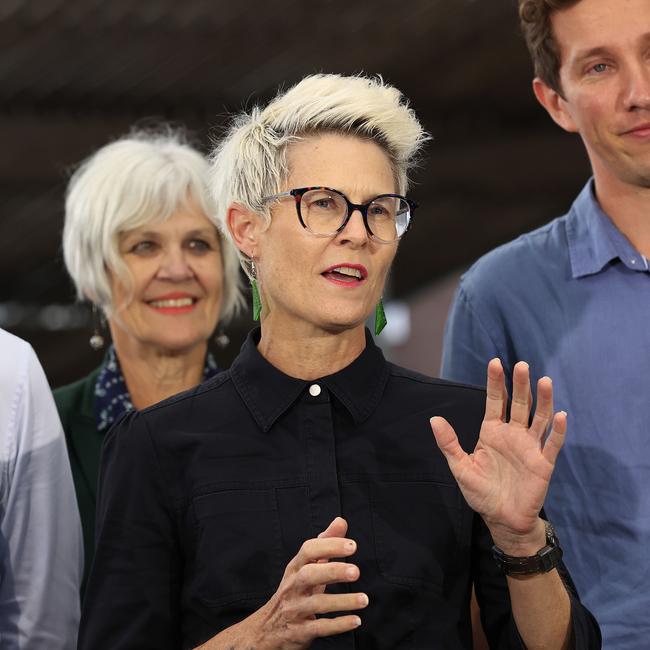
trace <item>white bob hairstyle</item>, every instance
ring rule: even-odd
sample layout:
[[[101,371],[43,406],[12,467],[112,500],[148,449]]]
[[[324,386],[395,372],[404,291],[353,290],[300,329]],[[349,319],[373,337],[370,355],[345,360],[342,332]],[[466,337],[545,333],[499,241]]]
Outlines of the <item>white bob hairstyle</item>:
[[[163,222],[193,200],[222,233],[207,183],[209,165],[205,157],[188,145],[183,134],[170,128],[153,131],[136,131],[100,149],[82,163],[71,177],[66,194],[63,248],[65,265],[76,287],[78,298],[91,300],[110,316],[113,308],[108,272],[114,273],[127,287],[132,286],[132,278],[118,250],[119,234],[148,224]],[[223,292],[221,320],[226,321],[239,310],[242,300],[237,252],[230,242],[221,236],[221,255],[223,267]]]
[[[288,145],[302,138],[328,132],[355,136],[374,141],[384,149],[394,171],[398,192],[405,194],[408,188],[408,173],[417,162],[417,157],[424,143],[429,139],[407,101],[397,89],[383,82],[382,77],[346,76],[330,74],[319,74],[306,77],[287,91],[279,94],[264,108],[256,107],[235,117],[226,135],[217,145],[211,156],[210,186],[223,231],[229,235],[225,222],[228,208],[234,201],[263,216],[270,224],[270,211],[263,198],[281,192],[288,173],[286,154]],[[242,266],[250,278],[249,260],[240,252]]]

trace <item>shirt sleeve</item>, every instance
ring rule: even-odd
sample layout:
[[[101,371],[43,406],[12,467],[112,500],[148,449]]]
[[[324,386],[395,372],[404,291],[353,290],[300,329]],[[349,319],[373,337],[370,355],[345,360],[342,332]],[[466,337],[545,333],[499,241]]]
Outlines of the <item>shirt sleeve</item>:
[[[75,648],[80,614],[79,591],[83,565],[83,554],[80,522],[63,431],[46,378],[35,354],[28,344],[18,346],[16,363],[11,365],[11,376],[0,377],[0,389],[13,396],[9,407],[9,427],[3,437],[3,475],[1,532],[0,625],[1,646],[5,649],[54,650]],[[0,407],[7,403],[0,399]]]
[[[181,556],[171,501],[148,428],[141,414],[130,412],[110,430],[104,442],[99,481],[96,527],[96,552],[86,591],[80,631],[79,650],[176,649],[181,647],[180,612],[181,582]]]
[[[505,369],[509,368],[509,362],[504,357],[504,350],[487,330],[485,323],[490,314],[478,312],[461,280],[461,284],[456,292],[446,324],[443,345],[441,376],[446,379],[459,382],[482,386],[486,384],[487,363],[494,357],[502,358]]]
[[[472,568],[477,599],[481,612],[481,621],[490,648],[494,650],[526,650],[520,637],[512,613],[506,578],[497,566],[491,551],[493,543],[488,528],[478,514],[474,518],[474,547]],[[599,626],[590,611],[581,603],[572,580],[562,561],[557,568],[571,600],[571,624],[573,632],[574,650],[600,650],[602,643]]]

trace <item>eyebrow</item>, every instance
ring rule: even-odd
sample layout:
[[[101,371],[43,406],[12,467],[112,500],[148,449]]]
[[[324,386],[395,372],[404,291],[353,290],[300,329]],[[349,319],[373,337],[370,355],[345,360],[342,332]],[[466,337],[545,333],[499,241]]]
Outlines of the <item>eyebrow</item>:
[[[120,233],[120,239],[126,239],[132,237],[142,237],[155,239],[161,236],[159,232],[147,230],[142,231],[136,228],[137,229],[126,231]],[[219,234],[216,226],[213,228],[201,228],[189,231],[186,235],[187,237],[208,236],[214,236],[218,238]]]
[[[603,46],[599,46],[579,52],[575,57],[571,63],[571,68],[578,67],[588,59],[597,57],[610,56],[612,55],[612,51],[609,47]],[[650,32],[647,32],[639,37],[639,41],[645,48],[650,44]]]
[[[203,228],[190,231],[187,235],[188,237],[205,236],[212,236],[219,237],[219,233],[216,227],[210,228]]]
[[[571,68],[574,69],[579,67],[586,61],[592,58],[611,56],[611,50],[606,47],[601,46],[582,51],[577,54],[571,62]]]

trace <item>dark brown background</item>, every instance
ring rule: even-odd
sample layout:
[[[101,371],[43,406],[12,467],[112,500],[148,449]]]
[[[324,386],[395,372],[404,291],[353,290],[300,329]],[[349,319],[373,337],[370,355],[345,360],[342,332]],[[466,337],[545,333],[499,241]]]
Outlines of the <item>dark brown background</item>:
[[[230,112],[270,98],[279,84],[287,86],[310,72],[379,73],[409,96],[414,108],[434,138],[411,194],[421,205],[413,229],[402,243],[392,276],[391,295],[406,300],[449,272],[463,267],[489,248],[564,212],[588,175],[588,165],[578,138],[560,132],[536,103],[530,90],[531,66],[517,27],[515,0],[378,0],[361,3],[342,0],[251,2],[191,0],[0,0],[0,325],[32,342],[54,386],[79,377],[99,362],[86,343],[90,333],[89,309],[67,310],[75,297],[64,271],[60,252],[63,194],[69,167],[134,124],[164,119],[187,125],[204,147]],[[230,328],[232,343],[217,354],[222,365],[229,364],[251,322],[247,314]]]

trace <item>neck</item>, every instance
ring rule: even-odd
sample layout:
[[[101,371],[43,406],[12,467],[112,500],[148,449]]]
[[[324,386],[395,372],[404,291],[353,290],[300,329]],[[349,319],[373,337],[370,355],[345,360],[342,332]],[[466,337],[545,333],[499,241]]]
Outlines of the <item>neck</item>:
[[[601,207],[617,227],[626,237],[640,254],[650,258],[650,188],[630,185],[604,175],[596,175],[596,196]]]
[[[203,342],[183,352],[173,352],[140,344],[129,340],[125,341],[119,338],[113,339],[121,370],[134,407],[139,410],[147,407],[182,391],[189,389],[201,383],[207,350],[207,343]]]
[[[366,345],[364,325],[362,324],[352,329],[334,333],[323,330],[304,323],[290,324],[279,324],[269,315],[264,319],[258,350],[273,366],[292,377],[305,380],[312,380],[332,374],[348,366],[362,353]]]

